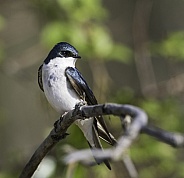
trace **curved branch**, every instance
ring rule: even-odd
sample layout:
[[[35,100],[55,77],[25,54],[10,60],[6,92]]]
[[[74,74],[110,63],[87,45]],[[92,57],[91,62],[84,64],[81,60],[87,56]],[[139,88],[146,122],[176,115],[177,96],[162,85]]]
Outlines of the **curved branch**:
[[[68,128],[75,120],[80,119],[87,119],[90,117],[101,115],[114,115],[119,116],[123,124],[125,118],[123,117],[127,115],[131,116],[132,120],[126,129],[125,134],[119,139],[117,144],[115,148],[102,150],[104,151],[97,150],[93,152],[97,158],[101,159],[105,159],[116,160],[121,159],[121,158],[125,151],[132,143],[137,137],[140,133],[144,133],[152,136],[159,139],[161,141],[176,147],[184,147],[184,135],[180,134],[168,132],[158,128],[151,126],[147,126],[147,120],[148,122],[147,116],[145,112],[139,108],[131,105],[123,105],[111,103],[88,106],[81,102],[75,106],[75,109],[70,111],[60,118],[54,125],[54,127],[50,133],[47,137],[38,148],[33,155],[21,173],[20,178],[27,178],[31,177],[44,157],[59,141],[63,139],[67,136],[66,132]],[[65,159],[66,162],[69,163],[77,161],[81,161],[90,160],[92,157],[91,151],[89,150],[83,150],[71,153]]]
[[[127,114],[133,117],[139,114],[139,109],[136,107],[128,105],[109,104],[105,104],[90,106],[83,106],[83,104],[81,108],[81,103],[79,103],[75,108],[74,110],[70,111],[61,118],[55,123],[55,127],[50,133],[47,137],[38,148],[24,168],[20,176],[18,177],[22,178],[26,178],[31,177],[46,154],[56,145],[59,140],[63,139],[66,135],[66,131],[71,124],[77,119],[86,119],[90,117],[101,115],[106,115],[113,114],[119,116],[127,115]],[[133,124],[133,127],[135,127],[135,130],[139,130],[136,125],[137,124]]]
[[[114,114],[119,116],[124,115],[130,115],[133,119],[133,121],[126,131],[126,133],[118,140],[117,145],[115,148],[102,150],[97,150],[93,151],[93,156],[94,154],[96,158],[101,159],[109,159],[113,161],[120,160],[124,154],[126,150],[137,137],[138,137],[139,133],[143,133],[151,136],[156,138],[161,141],[174,147],[184,147],[184,134],[176,133],[169,132],[154,126],[147,125],[147,116],[144,111],[136,107],[129,105],[125,105],[107,104],[105,107],[104,113]],[[73,152],[69,154],[65,157],[65,161],[66,163],[70,163],[79,161],[83,162],[88,160],[88,161],[92,159],[92,154],[91,156],[90,150],[81,150],[79,151]],[[96,106],[94,111],[98,110],[98,106]],[[123,121],[123,118],[120,119]]]
[[[125,119],[121,116],[130,115],[133,119],[133,120],[131,124],[126,131],[126,133],[118,140],[117,145],[115,148],[102,150],[94,150],[93,153],[98,159],[101,159],[118,160],[122,158],[122,156],[127,149],[137,137],[142,129],[143,128],[147,125],[147,116],[145,112],[139,108],[131,105],[123,105],[108,103],[109,104],[102,105],[88,106],[84,106],[81,108],[82,114],[83,116],[88,117],[95,116],[96,112],[100,115],[108,115],[112,114],[118,116],[120,116],[121,120]],[[78,161],[90,160],[92,157],[90,150],[81,150],[72,153],[65,157],[65,161],[66,163],[70,163]]]

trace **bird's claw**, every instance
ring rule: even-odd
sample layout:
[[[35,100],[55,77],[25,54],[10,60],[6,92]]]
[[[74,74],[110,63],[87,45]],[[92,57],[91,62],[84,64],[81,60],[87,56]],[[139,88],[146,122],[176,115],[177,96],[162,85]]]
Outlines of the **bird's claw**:
[[[83,101],[81,101],[75,105],[75,109],[73,114],[74,116],[78,116],[80,119],[84,119],[84,115],[81,111],[81,107],[84,106],[88,105],[87,104],[87,102],[82,100]]]
[[[59,131],[59,129],[58,129],[61,125],[61,123],[63,120],[64,115],[68,114],[66,112],[60,117],[61,118],[57,120],[54,124],[54,129],[57,134]]]
[[[83,100],[80,101],[80,102],[75,105],[75,109],[79,109],[83,106],[87,105],[87,102]]]

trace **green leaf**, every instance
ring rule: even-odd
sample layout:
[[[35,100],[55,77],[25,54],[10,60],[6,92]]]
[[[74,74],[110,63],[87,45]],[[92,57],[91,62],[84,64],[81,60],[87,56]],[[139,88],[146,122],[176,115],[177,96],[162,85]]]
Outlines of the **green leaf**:
[[[181,32],[175,32],[170,34],[167,39],[166,39],[159,43],[154,43],[152,44],[152,48],[153,52],[154,52],[166,57],[171,57],[175,59],[182,60],[184,60],[184,31],[179,31]]]

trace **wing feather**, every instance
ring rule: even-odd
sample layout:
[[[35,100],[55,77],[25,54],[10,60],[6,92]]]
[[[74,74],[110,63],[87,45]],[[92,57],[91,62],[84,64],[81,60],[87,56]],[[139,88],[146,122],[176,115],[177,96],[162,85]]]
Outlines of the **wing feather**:
[[[38,70],[38,82],[40,89],[44,92],[42,80],[42,66],[44,65],[41,65]]]
[[[72,67],[67,67],[65,71],[66,76],[70,82],[73,87],[80,97],[82,99],[86,101],[88,105],[93,105],[98,104],[96,99],[92,91],[81,74],[77,69]],[[115,143],[115,139],[114,138],[109,132],[102,116],[99,116],[95,118],[100,124],[101,127],[103,131],[104,132],[100,131],[99,134],[102,138],[103,137],[102,139],[106,141],[108,143],[112,145],[116,144]],[[97,123],[96,121],[95,126]]]
[[[68,67],[65,71],[66,76],[70,83],[73,87],[76,92],[79,96],[80,98],[86,101],[88,105],[93,105],[97,104],[97,101],[92,91],[87,84],[85,80],[78,70],[77,69],[72,67]],[[102,149],[102,146],[99,139],[98,135],[109,144],[114,145],[114,138],[109,132],[102,116],[99,116],[94,118],[93,128],[92,129],[93,133],[93,137],[95,145],[96,148]],[[111,169],[110,165],[108,161],[109,160],[103,160],[103,161],[108,168]],[[99,164],[102,162],[94,157],[95,159],[98,165]],[[92,147],[88,141],[93,153],[93,149],[96,149],[94,148]],[[98,130],[98,126],[99,124],[99,128]]]
[[[81,99],[85,99],[85,100],[89,105],[93,105],[97,104],[97,101],[92,91],[87,84],[85,80],[79,71],[75,68],[71,67],[67,67],[65,71],[66,76],[69,80],[71,84],[80,97]]]

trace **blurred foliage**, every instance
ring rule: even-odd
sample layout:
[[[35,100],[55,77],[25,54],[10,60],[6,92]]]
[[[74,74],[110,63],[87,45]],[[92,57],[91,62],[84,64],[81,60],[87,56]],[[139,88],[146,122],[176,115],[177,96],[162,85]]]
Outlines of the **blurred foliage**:
[[[5,24],[5,20],[1,15],[0,17],[0,30],[2,30]]]
[[[3,59],[4,55],[3,44],[1,40],[0,41],[0,64]],[[0,32],[2,30],[5,24],[5,20],[0,14]]]
[[[182,152],[173,148],[170,146],[160,142],[149,136],[145,135],[140,135],[140,138],[132,146],[130,150],[130,154],[138,170],[140,178],[154,178],[169,177],[173,175],[176,177],[182,177],[179,175],[184,175],[184,170],[180,167],[184,166],[182,165],[183,160],[181,156]],[[135,95],[133,91],[127,88],[128,89],[123,89],[118,91],[118,92],[114,98],[114,102],[123,103],[127,103],[138,106],[146,111],[149,117],[149,123],[168,131],[183,132],[184,128],[183,123],[182,125],[184,112],[182,108],[183,108],[183,104],[177,100],[173,98],[161,99],[163,100],[150,98],[145,99],[141,97]]]
[[[152,45],[152,49],[154,53],[159,54],[163,56],[168,58],[180,60],[184,60],[184,31],[180,31],[178,32],[174,32],[169,34],[167,38],[162,41],[158,43],[153,43]]]
[[[132,51],[127,47],[125,45],[114,42],[108,29],[106,28],[105,23],[108,18],[108,12],[103,6],[101,0],[32,0],[34,9],[38,9],[39,18],[42,25],[41,34],[41,42],[50,49],[55,44],[60,41],[66,41],[77,47],[81,54],[83,56],[87,59],[95,58],[106,61],[109,60],[117,60],[123,62],[127,62],[132,56]],[[130,150],[130,154],[134,161],[141,178],[146,178],[179,177],[184,177],[183,160],[181,152],[172,148],[169,146],[145,135],[141,135],[137,142],[133,144]],[[141,96],[137,96],[131,88],[127,88],[120,90],[115,94],[113,103],[126,103],[135,105],[140,107],[146,111],[150,118],[149,122],[159,127],[172,131],[178,131],[182,132],[184,128],[182,114],[183,116],[183,104],[172,98],[163,99],[143,98]],[[80,130],[74,125],[67,131],[71,134],[51,151],[50,155],[53,155],[56,167],[51,177],[56,178],[65,177],[69,168],[62,162],[62,156],[65,154],[62,148],[64,144],[68,144],[80,149],[81,148],[88,148],[87,142],[84,141],[84,137]],[[158,54],[167,57],[172,57],[182,59],[184,58],[184,54],[183,50],[184,44],[184,32],[179,32],[170,34],[167,39],[161,42],[152,44],[153,54]],[[92,177],[109,178],[116,177],[116,171],[123,176],[125,171],[120,165],[119,169],[114,168],[110,171],[103,165],[87,168],[77,163],[74,167],[74,177]],[[1,170],[0,177],[5,178],[17,177],[17,170],[21,170],[25,163],[20,152],[19,154],[16,152],[8,157],[11,158],[11,164],[8,168],[8,171],[4,170]],[[121,135],[121,130],[120,121],[112,116],[110,122],[111,123],[114,135]],[[0,30],[2,29],[6,21],[0,16]],[[0,57],[3,55],[2,46],[0,41]],[[20,159],[21,165],[15,164],[19,162]],[[1,109],[0,114],[2,115]]]
[[[88,59],[90,59],[92,55],[94,59],[95,58],[104,60],[108,59],[112,60],[113,59],[121,61],[126,62],[131,58],[132,53],[129,48],[122,44],[115,43],[112,38],[110,33],[106,27],[105,28],[104,22],[107,18],[107,9],[103,8],[101,0],[75,0],[77,1],[69,0],[60,0],[49,2],[53,4],[52,5],[45,7],[45,0],[41,0],[43,1],[39,1],[40,8],[46,8],[46,10],[52,13],[55,18],[47,21],[43,29],[42,36],[42,40],[43,44],[49,47],[49,50],[54,45],[60,41],[66,41],[77,47],[77,49],[80,49],[80,53]],[[56,12],[50,9],[55,9],[56,6]]]

